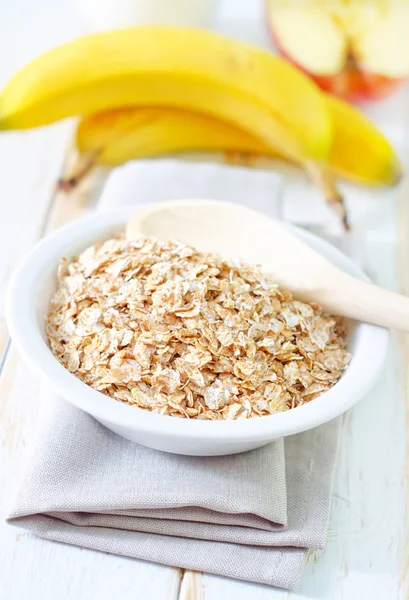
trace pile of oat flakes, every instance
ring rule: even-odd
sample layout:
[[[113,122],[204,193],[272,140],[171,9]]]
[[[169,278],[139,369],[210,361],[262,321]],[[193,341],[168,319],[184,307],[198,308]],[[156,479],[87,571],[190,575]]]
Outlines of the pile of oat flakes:
[[[270,277],[261,273],[258,268],[198,251],[182,243],[160,241],[148,238],[132,241],[117,237],[91,247],[71,262],[62,259],[58,274],[58,288],[51,301],[46,321],[46,331],[53,353],[66,368],[87,384],[113,398],[151,411],[182,417],[205,419],[232,419],[260,416],[286,410],[312,400],[335,384],[348,364],[349,356],[344,344],[345,331],[340,319],[322,314],[319,307],[294,300],[289,292],[279,290]]]

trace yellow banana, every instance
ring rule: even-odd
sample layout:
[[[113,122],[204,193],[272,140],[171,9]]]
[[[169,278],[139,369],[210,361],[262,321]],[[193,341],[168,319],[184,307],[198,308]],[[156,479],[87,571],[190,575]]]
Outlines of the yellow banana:
[[[210,115],[237,126],[270,146],[280,147],[282,153],[301,161],[308,160],[325,161],[332,143],[332,128],[325,99],[315,85],[307,77],[281,58],[259,48],[202,30],[159,27],[142,27],[105,32],[81,38],[50,51],[29,64],[13,77],[0,95],[0,129],[28,128],[45,124],[73,115],[84,115],[117,107],[136,106],[165,106],[189,110]]]
[[[252,160],[260,155],[282,157],[246,132],[228,123],[207,115],[172,108],[150,107],[137,108],[119,109],[98,113],[84,117],[77,126],[75,140],[78,155],[58,183],[62,189],[71,190],[97,164],[114,167],[133,159],[152,157],[186,151],[199,152],[214,151],[231,152],[228,158],[233,158],[234,153],[245,153],[252,156]]]
[[[268,147],[245,131],[226,122],[203,114],[177,109],[154,107],[145,107],[114,110],[87,116],[79,122],[76,132],[76,146],[82,156],[95,157],[95,162],[108,166],[116,166],[133,159],[186,151],[210,151],[227,150],[249,152],[265,155],[270,154]]]
[[[270,147],[246,132],[230,124],[202,114],[166,108],[147,107],[114,110],[90,115],[81,120],[76,130],[76,145],[79,152],[79,159],[65,179],[66,187],[73,185],[96,163],[108,166],[116,166],[133,159],[156,156],[183,151],[235,151],[264,157],[285,158],[279,148]],[[340,100],[326,96],[334,124],[335,135],[329,158],[329,165],[334,173],[347,179],[371,185],[387,185],[396,183],[401,176],[400,166],[392,147],[383,135],[356,109]]]
[[[402,174],[400,163],[390,143],[374,125],[360,112],[350,104],[331,95],[326,95],[328,105],[333,122],[334,130],[334,140],[328,158],[328,162],[333,170],[338,176],[366,185],[393,185],[399,182]]]

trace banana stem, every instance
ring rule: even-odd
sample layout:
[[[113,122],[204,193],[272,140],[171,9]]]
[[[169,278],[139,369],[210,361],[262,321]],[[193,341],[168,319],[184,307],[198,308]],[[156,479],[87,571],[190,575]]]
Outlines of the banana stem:
[[[340,218],[344,231],[349,231],[350,229],[347,213],[343,198],[336,186],[334,179],[327,166],[313,161],[307,161],[304,165],[305,170],[313,183],[317,188],[334,211]]]
[[[98,150],[85,155],[79,155],[76,160],[73,166],[69,169],[68,173],[59,178],[57,182],[57,189],[66,192],[71,192],[83,179],[92,169],[96,163],[96,158],[98,154]]]

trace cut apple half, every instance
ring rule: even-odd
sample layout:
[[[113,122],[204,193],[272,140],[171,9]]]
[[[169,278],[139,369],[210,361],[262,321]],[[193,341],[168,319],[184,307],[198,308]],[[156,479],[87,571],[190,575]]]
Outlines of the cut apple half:
[[[377,18],[370,28],[369,27],[351,39],[351,44],[357,61],[363,70],[390,78],[403,78],[409,74],[409,3],[404,0],[391,3],[387,10],[378,12]]]
[[[279,51],[297,66],[312,77],[322,88],[343,98],[351,100],[375,99],[386,96],[405,78],[409,75],[409,0],[361,0],[341,1],[333,3],[320,0],[307,0],[302,3],[295,0],[266,0],[267,18],[273,39]]]
[[[319,7],[312,6],[295,8],[291,6],[275,6],[274,0],[268,0],[268,7],[269,22],[278,47],[283,49],[290,58],[312,74],[329,75],[339,72],[345,61],[347,50],[347,40],[344,32],[338,23],[333,18],[331,14]]]

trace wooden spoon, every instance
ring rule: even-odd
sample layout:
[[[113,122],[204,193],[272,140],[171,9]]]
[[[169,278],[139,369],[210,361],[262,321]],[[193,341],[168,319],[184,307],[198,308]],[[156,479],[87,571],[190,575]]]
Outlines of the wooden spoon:
[[[409,332],[409,298],[383,289],[349,275],[334,265],[276,221],[262,214],[242,206],[226,202],[207,200],[177,200],[158,203],[135,212],[128,224],[126,234],[129,239],[136,239],[142,235],[156,237],[163,240],[178,239],[203,251],[217,252],[226,257],[241,257],[248,263],[261,264],[264,271],[272,273],[279,285],[284,289],[289,290],[302,301],[319,303],[327,312],[386,327]]]

